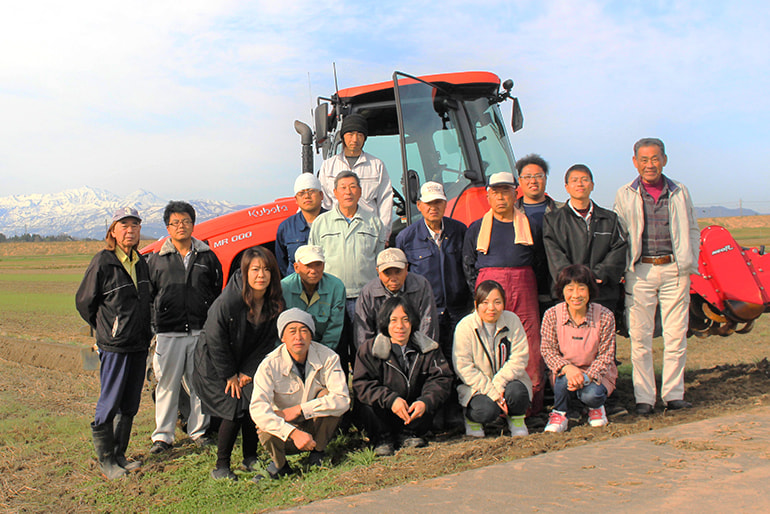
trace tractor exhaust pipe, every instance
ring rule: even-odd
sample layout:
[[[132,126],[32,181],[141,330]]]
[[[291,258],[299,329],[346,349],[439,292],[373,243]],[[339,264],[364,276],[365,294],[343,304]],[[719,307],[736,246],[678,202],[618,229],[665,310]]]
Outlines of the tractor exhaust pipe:
[[[294,120],[294,127],[297,133],[301,135],[302,155],[301,153],[302,162],[301,169],[303,173],[313,173],[313,155],[312,151],[313,133],[311,128],[306,124],[298,120]]]

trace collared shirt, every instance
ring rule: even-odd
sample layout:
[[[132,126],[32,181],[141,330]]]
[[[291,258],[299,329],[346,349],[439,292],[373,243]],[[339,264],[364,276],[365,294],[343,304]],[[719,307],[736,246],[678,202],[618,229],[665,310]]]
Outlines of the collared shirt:
[[[137,252],[131,249],[131,259],[126,254],[120,247],[116,245],[115,248],[115,253],[117,257],[123,266],[129,274],[136,288],[137,286],[137,282],[136,265],[140,258]]]
[[[320,215],[313,223],[310,232],[309,243],[323,247],[326,260],[324,271],[337,277],[345,284],[347,298],[356,298],[367,283],[377,276],[376,265],[376,256],[384,249],[387,236],[379,218],[364,209],[358,208],[349,224],[337,205],[332,210]]]
[[[283,221],[279,226],[276,235],[275,254],[282,276],[287,276],[295,272],[293,266],[295,260],[294,256],[297,248],[306,244],[309,238],[310,228],[302,211],[301,210]],[[326,212],[326,209],[321,208],[321,213]]]
[[[586,229],[589,229],[590,227],[591,218],[593,214],[593,202],[589,200],[589,207],[588,213],[584,215],[573,206],[570,199],[570,201],[567,201],[567,204],[572,211],[581,219],[583,219],[586,225]]]
[[[346,170],[353,171],[359,177],[362,194],[359,205],[379,218],[388,236],[390,235],[393,212],[393,192],[390,178],[383,161],[363,151],[351,167],[343,153],[331,157],[323,162],[318,174],[318,178],[322,185],[324,194],[323,207],[330,210],[337,202],[334,196],[334,180],[339,173]]]
[[[430,236],[434,243],[440,248],[441,246],[441,238],[443,231],[444,226],[443,225],[443,221],[442,219],[441,227],[438,232],[434,232],[427,223],[427,221],[423,220]]]
[[[295,273],[284,278],[281,282],[282,290],[287,309],[295,307],[307,312],[313,316],[315,327],[315,339],[322,344],[332,349],[336,349],[342,332],[345,312],[345,302],[346,296],[344,284],[337,278],[324,272],[315,291],[309,300],[303,288],[300,275]]]
[[[612,312],[596,303],[589,303],[585,320],[578,325],[570,316],[566,303],[562,302],[547,310],[543,318],[541,336],[541,353],[546,364],[552,372],[557,373],[565,366],[569,364],[576,364],[564,358],[561,344],[568,345],[572,341],[559,341],[558,332],[558,320],[560,316],[563,320],[563,325],[586,332],[590,327],[598,327],[599,346],[596,355],[590,355],[586,354],[582,356],[586,361],[592,361],[590,365],[582,367],[592,380],[597,381],[601,379],[609,368],[614,365],[615,355],[615,322]],[[578,346],[573,345],[573,354]]]
[[[673,254],[673,245],[671,239],[669,212],[669,201],[670,193],[666,181],[664,181],[664,187],[657,202],[645,188],[643,181],[640,185],[641,194],[643,202],[644,222],[641,245],[642,249],[641,256],[664,256]]]

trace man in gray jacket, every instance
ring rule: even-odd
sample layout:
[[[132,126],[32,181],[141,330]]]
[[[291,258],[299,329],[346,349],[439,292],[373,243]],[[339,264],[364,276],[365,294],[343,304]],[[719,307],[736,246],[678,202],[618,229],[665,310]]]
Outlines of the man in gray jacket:
[[[421,321],[417,330],[434,341],[438,342],[438,320],[436,304],[430,282],[424,277],[415,273],[408,272],[406,254],[399,248],[388,248],[379,253],[377,260],[378,277],[371,280],[361,291],[356,304],[354,323],[356,349],[368,341],[373,341],[377,333],[377,315],[382,304],[390,297],[404,296],[418,314]]]
[[[661,397],[667,408],[672,410],[692,407],[690,403],[684,400],[684,372],[686,360],[686,340],[688,325],[690,274],[697,272],[700,234],[690,195],[685,186],[666,177],[662,173],[667,161],[664,144],[659,138],[643,138],[634,145],[633,162],[640,176],[618,190],[613,208],[628,231],[629,255],[625,277],[626,306],[632,350],[633,380],[637,415],[653,414],[656,396],[652,343],[656,305],[660,306],[664,343]]]

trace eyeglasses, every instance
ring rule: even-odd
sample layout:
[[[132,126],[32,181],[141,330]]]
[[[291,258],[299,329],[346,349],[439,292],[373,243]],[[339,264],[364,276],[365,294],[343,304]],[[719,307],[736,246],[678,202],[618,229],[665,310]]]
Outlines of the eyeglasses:
[[[314,193],[320,192],[320,191],[313,189],[305,189],[307,190],[302,190],[296,193],[296,196],[301,197],[309,197],[313,196]]]
[[[176,220],[167,224],[170,226],[176,228],[180,226],[184,226],[188,227],[193,225],[193,223],[191,219],[184,219],[182,220]]]
[[[524,181],[529,181],[536,180],[540,181],[545,179],[545,174],[537,174],[533,175],[524,175],[520,176],[520,179]]]

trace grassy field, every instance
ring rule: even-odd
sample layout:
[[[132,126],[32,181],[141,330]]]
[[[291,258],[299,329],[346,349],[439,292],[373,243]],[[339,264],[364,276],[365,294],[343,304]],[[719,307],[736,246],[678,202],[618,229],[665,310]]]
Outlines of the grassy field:
[[[49,512],[189,512],[193,511],[252,512],[295,505],[319,499],[370,490],[597,441],[709,417],[766,403],[770,382],[770,366],[765,359],[770,331],[770,316],[762,316],[751,334],[689,340],[687,381],[688,397],[695,405],[694,410],[657,414],[650,418],[620,417],[602,430],[575,425],[567,434],[535,433],[513,444],[508,437],[488,437],[480,442],[442,433],[425,449],[399,451],[395,457],[375,460],[371,451],[363,447],[362,436],[355,432],[338,438],[330,448],[334,465],[313,471],[305,469],[301,457],[294,457],[292,463],[302,471],[299,475],[277,481],[264,480],[256,485],[249,480],[255,473],[235,471],[242,479],[235,483],[212,481],[208,475],[215,461],[215,448],[199,449],[178,429],[177,442],[171,453],[159,457],[148,454],[155,415],[149,391],[145,390],[128,454],[145,462],[140,471],[118,481],[105,482],[97,471],[88,427],[99,390],[98,378],[93,372],[49,370],[0,360],[0,511]],[[18,340],[53,341],[86,346],[92,343],[85,324],[74,311],[74,295],[85,267],[102,243],[75,247],[30,245],[9,249],[0,243],[0,336]],[[618,387],[620,399],[629,408],[633,406],[628,340],[618,338],[618,358],[623,362]],[[661,343],[655,342],[655,362],[661,363]],[[232,454],[234,467],[240,462],[240,443]],[[261,452],[262,466],[268,464],[267,455]]]

